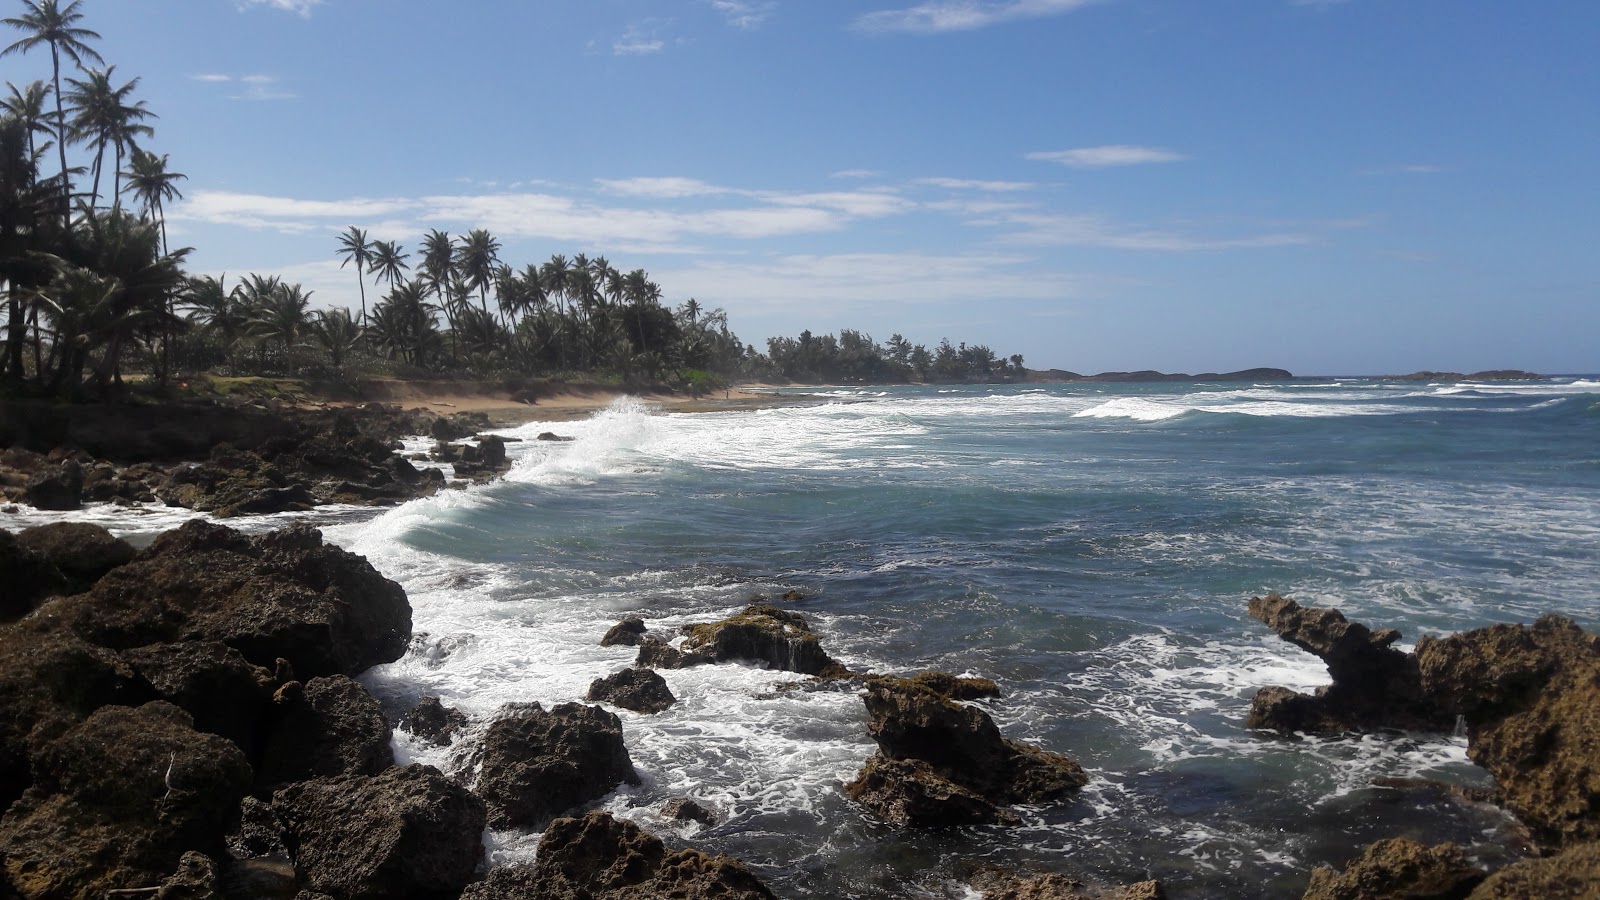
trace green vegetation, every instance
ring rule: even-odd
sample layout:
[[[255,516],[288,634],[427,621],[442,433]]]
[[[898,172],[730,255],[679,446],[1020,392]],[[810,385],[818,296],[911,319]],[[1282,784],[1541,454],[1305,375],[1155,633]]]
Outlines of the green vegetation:
[[[52,79],[10,88],[0,104],[0,284],[5,288],[3,391],[13,394],[111,398],[124,390],[124,373],[139,373],[159,391],[170,391],[173,380],[199,385],[203,372],[226,378],[307,378],[322,382],[373,375],[494,379],[557,378],[677,388],[699,396],[736,379],[836,382],[995,381],[1023,375],[1021,356],[999,359],[986,347],[943,342],[931,352],[896,335],[885,346],[858,332],[770,339],[764,355],[732,334],[723,310],[706,310],[692,297],[674,309],[664,305],[662,288],[642,269],[623,270],[602,257],[558,255],[516,268],[502,259],[500,241],[481,227],[456,237],[436,229],[424,236],[414,257],[400,242],[375,240],[355,225],[338,236],[334,251],[357,276],[361,310],[312,309],[312,292],[272,275],[250,274],[229,286],[227,276],[191,275],[182,268],[191,248],[168,248],[164,218],[166,204],[182,197],[177,185],[185,177],[140,143],[154,137],[153,112],[135,96],[139,78],[121,83],[92,45],[100,35],[80,26],[82,0],[22,0],[23,14],[2,21],[21,35],[0,56],[49,49]],[[69,167],[68,147],[76,148],[85,165]],[[60,171],[43,171],[53,147]],[[62,74],[63,59],[82,75]],[[369,308],[368,279],[378,293]]]

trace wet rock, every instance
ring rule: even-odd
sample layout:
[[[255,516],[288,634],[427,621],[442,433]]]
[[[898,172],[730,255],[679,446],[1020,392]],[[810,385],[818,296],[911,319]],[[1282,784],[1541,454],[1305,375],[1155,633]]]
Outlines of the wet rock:
[[[646,631],[645,621],[639,617],[626,617],[608,630],[601,640],[599,645],[605,647],[621,645],[630,646],[636,646],[641,643]]]
[[[402,897],[420,900],[455,898],[472,878],[483,854],[484,802],[430,766],[413,765],[372,776],[353,775],[316,779],[290,785],[275,793],[272,806],[283,823],[289,849],[307,888],[345,900],[381,900]]]
[[[1451,844],[1425,846],[1411,839],[1397,838],[1375,842],[1341,872],[1325,867],[1314,869],[1304,900],[1373,900],[1377,898],[1413,898],[1417,900],[1463,900],[1487,874],[1469,862],[1461,848]]]
[[[0,853],[10,885],[24,898],[104,896],[109,890],[159,885],[176,869],[187,850],[221,855],[227,825],[248,785],[251,771],[241,752],[225,739],[193,731],[186,713],[159,700],[138,708],[106,707],[44,746],[34,758],[37,781],[0,821]]]
[[[847,788],[851,796],[889,821],[919,825],[950,824],[949,819],[967,822],[1009,822],[1016,818],[1001,807],[1013,803],[1037,803],[1059,798],[1083,786],[1089,780],[1081,767],[1067,757],[1003,737],[991,718],[981,709],[952,701],[924,682],[884,675],[868,684],[863,699],[871,716],[867,731],[879,745],[879,752]]]
[[[251,663],[270,668],[282,657],[303,677],[355,673],[402,656],[410,634],[410,607],[400,586],[378,574],[365,559],[325,543],[316,528],[300,525],[253,537],[198,519],[162,535],[133,562],[112,570],[83,595],[53,602],[51,609],[91,642],[118,650],[176,640],[215,640],[239,650]]]
[[[475,791],[488,802],[490,824],[497,828],[516,827],[536,829],[561,812],[609,793],[620,784],[640,783],[624,743],[618,716],[601,708],[573,703],[557,705],[547,712],[537,703],[507,705],[488,729],[483,741],[483,761]]]
[[[114,652],[89,644],[56,623],[35,618],[0,629],[0,709],[6,711],[0,717],[0,807],[9,806],[33,781],[30,759],[38,748],[105,705],[138,704],[155,698],[148,685]]]
[[[269,802],[247,795],[240,803],[238,827],[225,838],[228,852],[236,858],[245,859],[282,855],[286,859],[288,852],[285,842],[283,826]]]
[[[456,462],[461,456],[458,447],[445,440],[438,440],[429,452],[429,457],[432,461],[451,463]]]
[[[1002,697],[1001,690],[993,680],[985,678],[956,676],[950,673],[939,671],[929,671],[916,674],[905,679],[901,679],[896,676],[867,676],[869,680],[887,680],[891,683],[901,680],[906,680],[931,690],[948,700],[965,701]]]
[[[1277,730],[1284,733],[1303,732],[1329,733],[1387,727],[1421,730],[1448,730],[1454,719],[1424,696],[1415,657],[1390,647],[1402,635],[1392,628],[1374,632],[1362,623],[1350,622],[1337,610],[1305,606],[1274,594],[1250,599],[1249,614],[1267,624],[1285,640],[1321,658],[1326,664],[1333,682],[1313,695],[1302,695],[1277,686],[1262,689],[1254,700],[1247,727]]]
[[[550,442],[570,442],[576,439],[570,436],[562,436],[552,432],[541,432],[535,439],[539,441]]]
[[[176,872],[162,883],[154,895],[155,900],[222,900],[223,894],[219,869],[211,859],[202,853],[188,851],[181,857]]]
[[[658,668],[680,668],[698,664],[737,661],[764,663],[771,668],[827,677],[837,677],[849,671],[825,652],[801,615],[768,605],[759,604],[748,607],[739,614],[717,622],[687,626],[677,665],[655,664]]]
[[[743,863],[726,856],[711,856],[696,850],[668,850],[659,839],[632,823],[597,811],[581,817],[554,820],[542,836],[533,866],[491,870],[486,880],[462,893],[462,900],[632,900],[636,898],[681,898],[687,900],[770,900],[774,895]]]
[[[211,513],[220,518],[312,509],[316,503],[307,483],[293,479],[277,466],[256,453],[237,449],[225,444],[214,448],[206,461],[195,465],[176,467],[155,492],[165,504]]]
[[[701,804],[691,799],[683,798],[675,798],[664,804],[661,813],[667,818],[677,821],[693,821],[712,828],[718,823],[715,815]]]
[[[499,436],[492,435],[480,438],[479,450],[482,461],[485,465],[495,469],[503,469],[509,466],[506,450],[506,441]]]
[[[677,649],[659,638],[647,636],[638,642],[639,649],[634,665],[640,667],[671,669],[681,668],[703,661],[697,658],[691,662],[686,663],[684,655]]]
[[[995,871],[987,871],[971,879],[971,886],[981,892],[981,900],[1165,900],[1166,894],[1158,882],[1148,881],[1122,886],[1096,886],[1060,873],[1029,874]]]
[[[428,428],[428,434],[438,441],[445,442],[461,439],[469,436],[474,432],[449,418],[443,417],[438,417],[431,422]]]
[[[455,734],[468,723],[468,717],[457,709],[444,706],[438,697],[423,697],[414,708],[402,717],[399,726],[420,739],[439,746],[446,746],[452,743]]]
[[[24,489],[23,500],[39,510],[68,511],[81,508],[83,493],[83,472],[80,463],[74,459],[67,459],[53,470],[45,470],[29,479]]]
[[[1501,625],[1419,642],[1417,652],[1423,686],[1441,705],[1466,719],[1469,757],[1496,777],[1502,803],[1520,818],[1542,845],[1557,847],[1600,840],[1600,639],[1560,616],[1543,616],[1530,626]]]
[[[229,738],[248,755],[255,753],[259,724],[268,710],[272,696],[273,674],[264,668],[250,664],[238,651],[214,641],[185,641],[130,649],[121,654],[131,667],[152,686],[159,697],[183,709],[193,717],[196,729]]]
[[[1522,860],[1496,871],[1469,895],[1469,900],[1584,900],[1592,900],[1600,895],[1600,843],[1577,844],[1557,856]]]
[[[0,528],[0,584],[5,584],[5,590],[0,593],[0,618],[15,618],[26,614],[45,598],[65,591],[68,583],[62,573],[42,554],[31,548],[10,532]]]
[[[394,765],[390,730],[379,703],[360,684],[344,676],[329,676],[283,685],[274,696],[275,719],[263,749],[257,775],[257,787],[267,791],[287,783],[317,777],[376,774]]]
[[[65,592],[76,593],[86,590],[109,571],[133,560],[137,552],[131,544],[114,536],[103,527],[87,523],[60,522],[30,527],[16,534],[18,540],[53,564],[66,579]]]
[[[622,670],[608,677],[595,680],[590,686],[586,699],[590,701],[603,701],[630,710],[643,713],[658,713],[672,706],[676,701],[664,679],[651,669],[634,667]]]

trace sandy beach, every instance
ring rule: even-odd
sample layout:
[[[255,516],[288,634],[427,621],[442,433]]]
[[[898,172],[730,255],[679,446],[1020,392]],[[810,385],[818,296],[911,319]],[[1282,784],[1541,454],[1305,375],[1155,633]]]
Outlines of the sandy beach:
[[[638,392],[603,386],[562,386],[530,403],[514,399],[509,391],[491,389],[483,385],[455,382],[394,382],[387,382],[374,399],[399,405],[407,409],[418,408],[439,414],[480,411],[502,426],[513,426],[532,421],[569,421],[588,417],[623,396],[634,396],[673,412],[717,412],[776,407],[817,402],[817,396],[795,387],[763,384],[741,384],[697,398],[664,392]],[[320,401],[304,405],[337,407],[360,405],[360,401]]]

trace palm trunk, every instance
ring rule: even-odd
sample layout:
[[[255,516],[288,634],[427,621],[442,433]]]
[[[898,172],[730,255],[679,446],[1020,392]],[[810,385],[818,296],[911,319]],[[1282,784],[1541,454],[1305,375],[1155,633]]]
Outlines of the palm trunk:
[[[59,50],[56,44],[52,43],[52,58],[54,73],[54,94],[57,117],[56,124],[58,153],[60,162],[62,182],[62,214],[64,227],[70,231],[71,200],[70,195],[71,188],[65,150],[66,142],[66,125],[61,99]]]
[[[21,287],[13,280],[10,286],[9,313],[7,332],[7,377],[17,385],[23,381],[23,370],[22,365],[24,340],[26,331],[21,298]]]

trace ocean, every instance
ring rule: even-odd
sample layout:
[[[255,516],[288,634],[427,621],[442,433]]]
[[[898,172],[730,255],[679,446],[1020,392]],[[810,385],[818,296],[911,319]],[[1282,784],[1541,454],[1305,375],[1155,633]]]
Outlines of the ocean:
[[[1075,799],[1023,811],[1022,826],[923,832],[877,823],[842,791],[874,749],[856,690],[779,690],[805,677],[735,664],[662,672],[679,703],[657,716],[618,711],[642,782],[598,803],[655,831],[667,842],[741,857],[783,898],[963,898],[974,866],[1065,872],[1111,884],[1159,877],[1173,898],[1298,897],[1313,865],[1345,863],[1363,844],[1388,836],[1457,841],[1486,863],[1505,858],[1512,831],[1504,816],[1432,793],[1373,786],[1384,775],[1487,785],[1458,735],[1398,733],[1289,740],[1242,727],[1255,689],[1275,684],[1307,691],[1328,680],[1323,666],[1246,615],[1247,599],[1272,591],[1416,638],[1556,612],[1600,628],[1600,380],[1562,379],[1531,383],[1326,382],[820,389],[826,402],[747,411],[671,414],[627,398],[585,421],[531,424],[509,431],[514,466],[505,480],[380,511],[339,508],[317,514],[330,539],[364,556],[409,592],[416,635],[409,655],[362,678],[395,711],[433,694],[484,723],[507,701],[581,701],[591,681],[631,664],[634,648],[597,645],[617,619],[636,614],[660,630],[727,616],[758,597],[804,596],[786,605],[807,617],[831,654],[855,670],[906,673],[935,669],[996,679],[1005,696],[981,703],[1008,735],[1078,759],[1093,779]],[[139,515],[108,507],[73,516],[137,535],[174,524],[168,510]],[[471,763],[464,751],[433,748],[396,732],[397,756],[454,770]],[[530,858],[538,835],[494,831],[485,838],[496,864]],[[715,827],[665,820],[660,805],[689,796],[718,815]],[[572,437],[568,443],[532,440],[544,430]],[[283,519],[242,520],[259,529]]]

